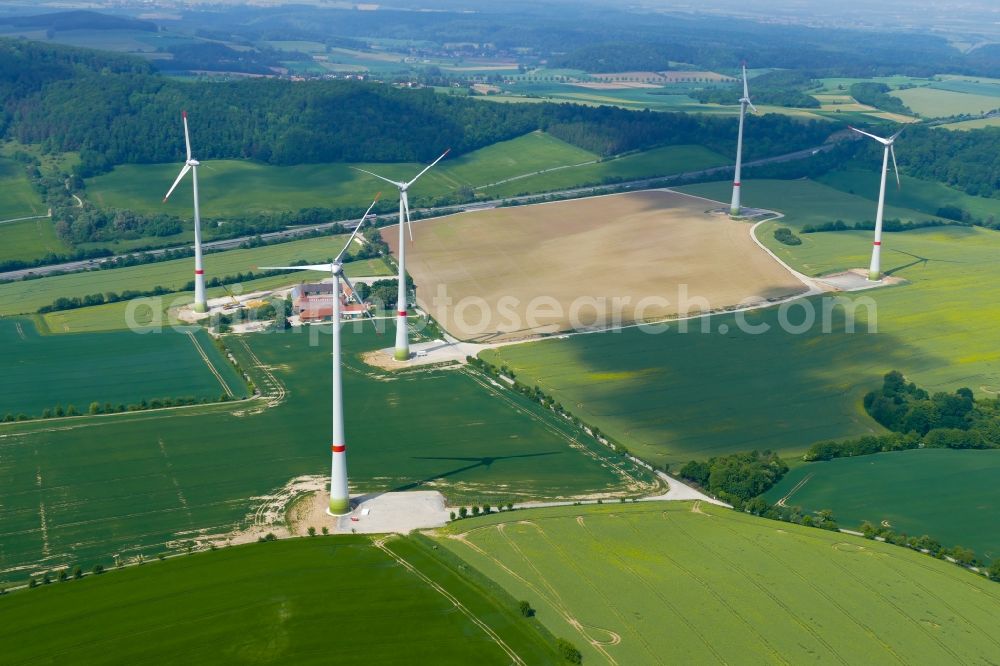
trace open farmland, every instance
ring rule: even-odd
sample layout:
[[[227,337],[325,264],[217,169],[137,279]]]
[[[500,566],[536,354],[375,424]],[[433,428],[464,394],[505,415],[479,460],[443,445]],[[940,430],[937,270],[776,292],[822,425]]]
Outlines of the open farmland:
[[[800,506],[809,512],[830,508],[841,525],[854,529],[867,520],[876,526],[886,520],[894,531],[912,536],[928,534],[947,546],[959,545],[973,549],[980,556],[989,560],[1000,557],[1000,529],[996,517],[1000,511],[1000,451],[924,449],[854,457],[807,464],[794,469],[764,496],[772,504],[784,497],[789,506]]]
[[[940,126],[942,128],[957,131],[962,131],[986,128],[989,127],[1000,127],[1000,116],[993,116],[991,117],[945,124]]]
[[[533,625],[519,616],[514,601],[494,597],[411,539],[391,538],[383,549],[373,545],[368,537],[340,536],[249,545],[169,560],[12,595],[0,608],[0,634],[6,662],[19,663],[66,658],[78,663],[105,662],[112,648],[117,662],[161,661],[165,655],[194,655],[203,662],[318,662],[333,658],[341,664],[396,664],[403,653],[413,663],[509,665],[514,654],[529,664],[556,663],[554,648]],[[349,599],[332,610],[329,601]],[[330,627],[336,627],[336,642],[331,644]]]
[[[169,330],[157,334],[139,335],[127,331],[75,336],[41,336],[30,319],[0,319],[0,364],[4,369],[4,380],[0,387],[0,417],[22,413],[38,417],[46,409],[74,406],[81,413],[86,412],[91,402],[129,405],[145,400],[187,397],[216,400],[222,395],[246,398],[247,387],[230,362],[222,356],[203,329],[193,328],[188,332]]]
[[[655,336],[636,329],[524,344],[483,352],[485,359],[510,365],[524,384],[536,384],[582,417],[651,461],[677,463],[729,452],[769,448],[791,453],[802,451],[815,441],[883,432],[860,405],[864,392],[880,386],[882,374],[896,368],[928,391],[951,391],[961,386],[994,388],[1000,384],[1000,355],[993,332],[1000,313],[1000,265],[994,260],[1000,249],[1000,231],[948,226],[884,235],[883,269],[909,283],[855,295],[872,299],[851,304],[857,320],[854,334],[848,331],[841,306],[831,307],[825,318],[820,297],[784,309],[772,308],[747,314],[744,321],[733,315],[718,315],[690,324],[686,334],[675,326]],[[783,182],[781,190],[764,188],[761,181],[745,181],[745,203],[784,209],[789,217],[760,226],[757,236],[782,259],[806,274],[817,275],[869,264],[871,232],[803,233],[801,246],[788,247],[773,240],[773,228],[841,218],[853,224],[852,210],[869,211],[872,203],[808,181]],[[725,183],[686,187],[699,193],[722,195]],[[801,328],[807,306],[810,302],[815,324]],[[742,333],[760,324],[768,328],[759,334]],[[868,321],[877,318],[877,333],[868,333]],[[825,193],[821,199],[807,196],[814,191]]]
[[[46,214],[46,208],[38,195],[33,189],[24,170],[24,166],[12,160],[0,158],[0,178],[4,185],[0,190],[0,221],[16,218]]]
[[[272,166],[237,160],[211,160],[199,173],[202,214],[206,217],[220,217],[264,211],[298,210],[309,207],[367,206],[375,192],[384,189],[386,184],[341,163]],[[464,155],[445,160],[422,178],[411,194],[411,205],[424,205],[436,197],[451,194],[461,187],[476,187],[546,169],[596,160],[597,156],[540,132],[534,132],[512,140],[498,143]],[[110,173],[87,180],[87,195],[100,205],[149,212],[166,212],[185,218],[190,217],[190,185],[185,182],[167,204],[161,204],[163,196],[176,174],[177,164],[121,165]],[[426,165],[412,163],[352,165],[394,179],[410,179]]]
[[[936,87],[923,86],[891,92],[892,95],[902,100],[910,109],[926,118],[936,118],[967,114],[981,114],[1000,108],[1000,89],[997,95],[988,95],[940,89]]]
[[[938,182],[924,180],[901,175],[902,186],[887,193],[887,198],[895,205],[926,213],[923,219],[933,219],[940,208],[947,206],[953,206],[969,213],[977,219],[986,220],[990,218],[1000,219],[1000,199],[981,197],[968,194]],[[856,169],[848,169],[828,172],[817,179],[821,183],[842,191],[861,196],[877,203],[879,185],[879,172]]]
[[[235,529],[284,517],[284,509],[295,496],[289,482],[302,476],[321,484],[329,471],[330,404],[329,327],[313,326],[284,333],[229,336],[224,339],[265,396],[254,400],[173,410],[70,419],[56,424],[47,421],[0,425],[0,501],[5,515],[0,527],[0,581],[22,581],[29,571],[79,563],[90,569],[97,562],[110,565],[113,553],[125,558],[183,549],[214,535],[220,540]],[[465,369],[426,369],[405,373],[383,373],[361,362],[359,354],[387,345],[392,333],[377,337],[367,325],[361,334],[347,324],[343,340],[345,354],[344,393],[350,460],[352,491],[439,489],[453,502],[469,504],[644,493],[659,487],[650,474],[613,454],[565,420]]]
[[[126,290],[147,291],[159,286],[169,291],[179,291],[193,279],[194,258],[183,258],[141,265],[52,276],[34,280],[12,282],[0,285],[0,315],[31,313],[61,297],[81,297],[91,294],[113,292],[119,293]],[[346,241],[346,236],[337,235],[312,238],[256,248],[230,250],[205,255],[204,262],[206,278],[223,277],[254,271],[256,266],[287,265],[297,261],[328,261]],[[369,275],[373,269],[384,275],[389,271],[378,262],[345,263],[345,272],[350,277]],[[307,278],[290,274],[281,280],[284,284],[294,284]]]
[[[769,299],[800,293],[805,289],[799,281],[751,242],[748,224],[706,212],[714,203],[669,191],[658,190],[519,207],[500,208],[440,218],[415,225],[413,246],[408,251],[407,269],[418,286],[418,303],[451,333],[462,339],[508,339],[581,328],[660,319],[672,315],[726,308],[748,298]],[[394,250],[399,237],[391,228],[382,233]],[[486,304],[486,313],[475,303]],[[451,303],[437,297],[444,293]]]
[[[553,634],[571,637],[584,653],[584,664],[700,663],[988,663],[1000,649],[994,629],[1000,606],[998,585],[951,565],[909,550],[848,535],[765,520],[713,506],[685,503],[643,503],[600,507],[561,507],[495,515],[451,524],[437,540],[538,610],[536,615]]]
[[[486,195],[492,197],[502,197],[535,192],[543,192],[613,182],[671,175],[727,165],[730,159],[701,146],[689,145],[676,145],[656,148],[611,159],[585,162],[500,180],[481,188]]]
[[[12,260],[30,261],[42,258],[49,254],[61,254],[69,252],[71,248],[57,237],[52,219],[45,217],[40,218],[0,223],[0,262]]]
[[[447,158],[424,176],[411,194],[411,206],[429,205],[435,198],[453,194],[461,188],[470,188],[491,198],[556,190],[613,181],[662,176],[726,165],[730,159],[701,146],[688,145],[666,146],[601,161],[597,155],[571,145],[542,132],[534,132],[521,137],[489,146],[465,155]],[[313,164],[283,167],[236,160],[219,160],[205,163],[213,168],[199,172],[202,213],[207,217],[318,207],[367,206],[373,193],[384,189],[385,183],[340,164]],[[98,205],[137,210],[149,213],[168,212],[184,219],[190,218],[190,191],[185,184],[165,205],[161,203],[165,189],[176,175],[176,164],[120,166],[110,173],[88,180],[88,196]],[[425,164],[360,164],[355,166],[395,179],[406,179],[418,174]],[[391,196],[381,204],[383,211],[392,211]]]

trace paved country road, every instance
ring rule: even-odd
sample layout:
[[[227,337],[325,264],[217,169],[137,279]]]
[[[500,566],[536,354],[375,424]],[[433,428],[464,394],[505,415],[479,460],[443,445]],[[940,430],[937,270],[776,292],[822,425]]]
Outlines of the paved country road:
[[[734,167],[726,165],[702,170],[604,185],[595,185],[529,195],[474,202],[443,207],[416,209],[412,211],[428,217],[440,212],[469,211],[493,208],[502,204],[530,201],[543,197],[554,197],[563,198],[588,195],[596,189],[607,187],[634,189],[640,189],[655,184],[671,183],[685,179],[727,174]],[[42,276],[58,272],[68,273],[96,269],[106,262],[112,261],[115,257],[103,257],[21,269],[0,273],[0,280],[19,280],[27,276]],[[289,240],[318,231],[329,230],[340,227],[352,232],[357,224],[357,220],[342,220],[315,225],[303,226],[258,235],[266,241]],[[819,153],[831,150],[837,142],[830,142],[821,146],[767,158],[747,162],[743,165],[747,167],[806,159]],[[240,237],[203,243],[203,249],[216,251],[236,248],[257,235]],[[125,254],[157,256],[178,248],[176,246]]]

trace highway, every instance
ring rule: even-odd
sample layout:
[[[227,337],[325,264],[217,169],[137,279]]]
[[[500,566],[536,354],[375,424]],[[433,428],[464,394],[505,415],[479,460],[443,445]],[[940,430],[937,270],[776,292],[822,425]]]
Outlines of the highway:
[[[420,213],[424,218],[447,212],[480,210],[494,208],[502,204],[518,203],[536,200],[542,197],[569,198],[591,194],[595,189],[610,188],[643,189],[652,185],[725,174],[734,169],[729,165],[671,175],[603,185],[596,185],[516,197],[512,197],[433,208],[413,209],[413,213]],[[0,273],[0,280],[19,280],[27,276],[42,276],[60,272],[67,273],[98,269],[104,263],[113,261],[115,257],[103,257],[21,269]],[[266,241],[289,240],[315,232],[335,229],[339,227],[352,232],[358,223],[354,220],[340,220],[321,224],[289,228],[281,231],[265,233],[258,236]],[[837,142],[829,142],[824,145],[768,158],[744,162],[744,166],[748,167],[806,159],[819,153],[831,150]],[[217,251],[237,248],[257,235],[253,235],[202,243],[205,250]],[[178,247],[154,249],[129,254],[156,256],[177,248]]]

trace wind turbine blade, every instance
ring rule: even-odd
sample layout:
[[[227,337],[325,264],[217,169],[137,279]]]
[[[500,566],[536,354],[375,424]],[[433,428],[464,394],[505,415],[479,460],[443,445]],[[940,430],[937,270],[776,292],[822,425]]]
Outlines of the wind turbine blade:
[[[374,317],[369,310],[366,302],[361,298],[356,289],[349,279],[342,273],[339,279],[343,280],[350,290],[353,298],[356,302],[364,307],[363,311],[367,318],[371,320],[373,327],[377,333],[379,333],[376,321]]]
[[[408,196],[406,190],[401,191],[401,197],[404,205],[404,209],[407,228],[409,235],[410,241],[413,242],[412,227],[410,219],[410,213],[408,203]]]
[[[434,166],[440,161],[450,152],[450,147],[440,156],[429,165],[422,170],[419,174],[406,184],[406,187],[408,187],[414,183],[425,173]]]
[[[381,196],[381,192],[379,192],[358,223],[344,247],[334,260],[334,263],[340,263],[341,259],[348,249],[367,219],[368,215]]]
[[[891,136],[888,140],[890,142],[894,142],[896,138],[898,138],[905,128],[901,128],[901,129]]]
[[[192,167],[186,163],[181,170],[178,176],[168,191],[163,200],[164,204],[168,199],[173,192],[180,182]]]
[[[749,101],[748,82],[747,80],[746,65],[744,61],[742,68],[743,88],[743,96]]]
[[[894,146],[890,143],[888,147],[891,155],[897,182],[897,189],[901,189],[901,183],[896,160],[894,152]]]
[[[852,126],[851,125],[850,129],[858,133],[871,138],[883,144],[884,145],[888,145],[889,141],[888,140],[870,133],[861,130]]]
[[[188,127],[187,116],[186,111],[182,111],[182,117],[183,121],[185,138],[186,148],[187,161],[190,161],[192,158],[192,153]]]
[[[384,177],[369,171],[351,166],[352,169],[375,177],[379,179],[394,185],[398,188],[404,187],[406,183],[396,182]]]
[[[751,111],[756,114],[758,112],[756,108],[748,98],[747,100],[747,104]]]
[[[331,272],[333,271],[333,264],[319,264],[317,265],[283,266],[269,266],[257,267],[262,270],[309,270]]]

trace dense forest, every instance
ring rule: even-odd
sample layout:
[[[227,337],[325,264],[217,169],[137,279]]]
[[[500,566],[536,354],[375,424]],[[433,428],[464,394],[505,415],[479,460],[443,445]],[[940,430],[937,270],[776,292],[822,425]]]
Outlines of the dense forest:
[[[568,104],[506,105],[485,103],[426,90],[399,89],[383,84],[342,81],[294,82],[269,78],[231,82],[181,82],[157,75],[142,61],[111,55],[106,62],[89,51],[0,39],[0,105],[4,120],[0,127],[7,136],[25,143],[38,143],[55,151],[81,151],[83,177],[103,171],[116,164],[173,161],[184,152],[178,118],[182,109],[189,109],[199,158],[248,158],[274,164],[344,161],[426,161],[436,156],[444,146],[460,154],[539,129],[604,156],[664,144],[696,142],[728,150],[734,133],[734,119],[679,114],[635,112],[608,107],[594,108]],[[830,131],[829,124],[796,122],[776,115],[755,119],[757,141],[747,149],[751,158],[820,144]]]

